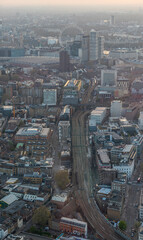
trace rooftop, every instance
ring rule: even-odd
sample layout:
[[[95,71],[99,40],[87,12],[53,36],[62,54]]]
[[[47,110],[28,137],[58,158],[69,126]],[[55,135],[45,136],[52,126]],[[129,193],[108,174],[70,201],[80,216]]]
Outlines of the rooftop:
[[[102,188],[97,192],[100,194],[102,194],[107,195],[111,193],[111,188]]]
[[[13,203],[15,201],[19,199],[13,194],[10,194],[4,197],[0,200],[2,203],[2,201],[9,205]]]
[[[101,149],[97,150],[97,152],[100,158],[101,162],[105,164],[109,164],[110,162],[110,158],[108,157],[107,150],[105,149]]]
[[[52,197],[52,201],[63,202],[67,201],[67,194],[62,194],[60,195],[56,195]]]

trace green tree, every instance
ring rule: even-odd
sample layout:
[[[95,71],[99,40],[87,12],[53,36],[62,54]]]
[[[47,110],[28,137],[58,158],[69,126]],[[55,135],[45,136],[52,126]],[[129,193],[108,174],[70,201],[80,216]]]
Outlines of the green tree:
[[[141,224],[138,220],[136,223],[135,221],[135,225],[134,225],[136,230],[138,230]]]
[[[36,209],[32,218],[32,222],[35,224],[40,225],[38,226],[44,227],[48,222],[49,224],[49,222],[51,218],[51,214],[49,210],[46,206],[42,206]]]
[[[63,190],[64,190],[69,183],[70,183],[68,171],[66,170],[60,170],[60,171],[56,173],[55,178],[56,183],[59,188]]]
[[[119,228],[123,231],[125,231],[127,227],[127,225],[125,221],[121,220],[119,223]]]

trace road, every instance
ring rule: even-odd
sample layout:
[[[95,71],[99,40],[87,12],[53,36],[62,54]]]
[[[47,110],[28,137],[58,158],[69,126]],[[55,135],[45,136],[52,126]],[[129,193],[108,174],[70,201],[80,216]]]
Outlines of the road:
[[[113,240],[119,240],[124,239],[120,236],[118,236],[113,227],[106,219],[102,214],[99,209],[93,197],[92,191],[91,168],[89,159],[87,157],[86,134],[85,123],[85,119],[89,112],[83,112],[79,111],[74,114],[72,121],[72,139],[73,161],[73,183],[75,187],[75,195],[76,199],[82,210],[87,221],[90,225],[102,238],[102,239]]]
[[[138,207],[140,198],[140,194],[142,186],[142,184],[130,184],[132,185],[127,185],[126,196],[126,198],[123,211],[122,218],[124,220],[127,222],[127,233],[131,234],[131,228],[135,228],[135,224],[138,220]]]
[[[137,180],[140,175],[141,177],[141,166],[142,162],[140,159],[137,164],[136,168],[130,180],[130,184],[127,185],[127,187],[126,191],[124,207],[122,213],[121,219],[125,220],[127,223],[127,233],[131,235],[132,229],[133,228],[135,228],[135,224],[138,220],[138,207],[140,199],[141,190],[143,186],[143,183],[137,183]],[[134,239],[138,238],[137,237],[135,234]]]
[[[32,240],[53,240],[53,238],[48,238],[50,237],[41,236],[36,234],[26,233],[28,232],[23,232],[18,235],[24,236],[29,239]]]

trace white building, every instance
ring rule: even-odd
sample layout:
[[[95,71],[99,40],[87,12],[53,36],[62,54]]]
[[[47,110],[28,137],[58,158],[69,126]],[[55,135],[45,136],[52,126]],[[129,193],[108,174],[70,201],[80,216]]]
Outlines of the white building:
[[[101,70],[101,85],[104,86],[116,86],[117,84],[117,71],[115,70]]]
[[[70,121],[60,121],[58,125],[59,136],[59,140],[60,142],[70,140],[71,135],[70,132]]]
[[[126,173],[129,179],[131,177],[134,170],[134,166],[136,159],[137,155],[137,151],[135,146],[131,144],[127,144],[122,148],[117,146],[112,148],[111,151],[111,160],[113,164],[113,169],[117,170],[117,171],[122,173]]]
[[[44,197],[39,197],[36,195],[28,194],[24,194],[23,200],[32,202],[35,201],[40,201],[44,202]]]
[[[117,170],[119,173],[126,173],[129,179],[131,177],[134,170],[134,161],[127,163],[122,163],[119,165],[113,165],[113,169]]]
[[[1,224],[0,229],[0,240],[4,239],[8,234],[8,230],[6,226],[2,226]]]
[[[143,240],[143,226],[141,226],[139,230],[138,236],[138,240]]]
[[[120,100],[116,100],[111,102],[111,107],[110,111],[111,117],[116,117],[120,118],[122,113],[122,102]]]
[[[94,61],[98,59],[98,33],[94,30],[93,29],[90,31],[89,44],[89,59],[90,61]]]
[[[103,121],[106,115],[106,110],[108,110],[104,107],[97,107],[96,109],[92,111],[90,116],[89,119],[89,123],[92,123],[92,127],[94,125],[95,127],[96,125],[97,124],[101,124]],[[95,122],[95,125],[94,124]]]
[[[43,92],[43,103],[49,106],[56,106],[57,102],[57,90],[55,89],[44,89]]]
[[[140,114],[138,121],[139,126],[140,130],[143,130],[143,111],[141,111]]]

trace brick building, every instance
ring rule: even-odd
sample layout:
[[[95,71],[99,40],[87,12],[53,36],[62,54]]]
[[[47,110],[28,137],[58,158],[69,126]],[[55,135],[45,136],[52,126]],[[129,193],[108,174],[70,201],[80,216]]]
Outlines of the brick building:
[[[63,232],[75,234],[79,236],[85,236],[86,238],[87,234],[87,223],[82,221],[79,221],[75,219],[65,218],[67,217],[62,217],[60,223],[60,230]]]

